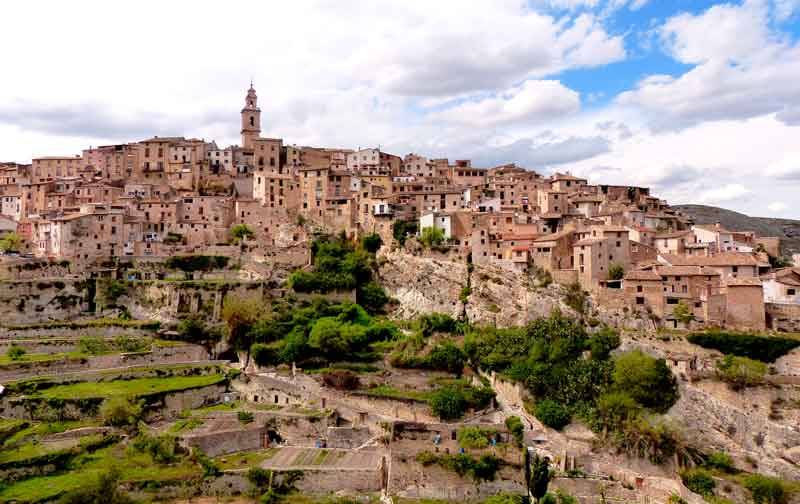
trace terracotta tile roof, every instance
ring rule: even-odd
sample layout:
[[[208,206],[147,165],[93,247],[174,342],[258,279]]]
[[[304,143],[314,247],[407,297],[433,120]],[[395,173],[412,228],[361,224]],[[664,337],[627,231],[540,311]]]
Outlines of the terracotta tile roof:
[[[596,243],[598,243],[606,241],[605,239],[601,238],[585,238],[575,243],[573,246],[577,246],[592,245]]]
[[[659,233],[655,235],[655,239],[664,239],[679,238],[693,233],[689,230],[683,230],[679,231],[664,233]]]
[[[718,227],[713,224],[707,224],[703,225],[696,225],[693,227],[708,231],[723,233],[729,234],[734,232],[722,227]]]
[[[731,286],[762,286],[761,278],[755,277],[727,277],[725,280],[725,284],[730,287]]]
[[[757,266],[761,263],[751,254],[738,252],[724,252],[710,256],[689,256],[669,254],[661,254],[661,257],[671,265],[717,266],[715,267],[732,266]]]
[[[719,276],[720,274],[715,270],[698,266],[661,266],[657,268],[657,272],[663,276]]]
[[[624,278],[625,280],[642,281],[662,281],[662,276],[653,271],[645,270],[634,270],[627,273]]]
[[[570,229],[568,230],[563,230],[555,233],[544,235],[534,240],[534,242],[543,242],[554,241],[558,240],[562,238],[571,236],[575,232]]]

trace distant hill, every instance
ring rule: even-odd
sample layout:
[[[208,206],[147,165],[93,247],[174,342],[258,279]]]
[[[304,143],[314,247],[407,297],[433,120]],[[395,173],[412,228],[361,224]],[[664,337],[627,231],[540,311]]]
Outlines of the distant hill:
[[[713,224],[718,222],[724,227],[733,231],[754,231],[760,236],[775,236],[781,238],[781,249],[783,254],[789,256],[793,253],[800,253],[800,220],[758,217],[751,217],[741,213],[717,207],[701,205],[676,205],[672,207],[678,210],[698,224]]]

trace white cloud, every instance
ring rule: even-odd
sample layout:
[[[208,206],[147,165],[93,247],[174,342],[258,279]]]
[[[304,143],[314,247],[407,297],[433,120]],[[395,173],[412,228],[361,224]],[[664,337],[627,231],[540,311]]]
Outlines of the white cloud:
[[[793,17],[800,9],[800,0],[775,0],[775,18],[779,21],[785,21]]]
[[[740,198],[751,193],[749,189],[740,184],[726,184],[726,185],[703,191],[697,195],[697,201],[701,203],[708,203],[715,204],[726,203]]]
[[[779,202],[774,202],[768,205],[767,204],[767,209],[771,211],[776,213],[781,212],[787,209],[788,205],[781,201],[777,201]]]
[[[767,175],[776,179],[789,180],[794,180],[800,182],[800,149],[796,149],[798,150],[792,155],[783,158],[775,162],[768,166],[765,172]]]
[[[502,94],[473,101],[469,101],[430,116],[435,119],[476,126],[489,126],[520,121],[541,122],[577,112],[580,107],[580,98],[578,93],[564,86],[557,81],[544,81],[530,80]]]
[[[797,84],[797,77],[800,73],[800,47],[781,34],[769,30],[769,8],[764,2],[752,0],[739,5],[724,4],[715,6],[698,15],[682,14],[669,19],[659,30],[665,49],[679,62],[695,66],[681,76],[656,75],[643,78],[635,89],[621,94],[618,98],[620,104],[639,107],[652,117],[652,125],[658,129],[682,127],[709,120],[742,119],[777,112],[790,123],[797,115],[795,109],[800,106],[800,88]]]

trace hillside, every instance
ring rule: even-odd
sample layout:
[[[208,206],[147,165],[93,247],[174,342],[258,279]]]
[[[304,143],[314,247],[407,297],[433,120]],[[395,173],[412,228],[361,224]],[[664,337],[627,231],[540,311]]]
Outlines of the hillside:
[[[698,224],[712,224],[718,222],[723,226],[734,231],[742,231],[751,230],[762,236],[776,236],[781,238],[781,249],[783,254],[789,256],[793,253],[800,253],[800,220],[758,217],[751,217],[741,213],[717,207],[701,205],[676,205],[673,207],[692,219]]]

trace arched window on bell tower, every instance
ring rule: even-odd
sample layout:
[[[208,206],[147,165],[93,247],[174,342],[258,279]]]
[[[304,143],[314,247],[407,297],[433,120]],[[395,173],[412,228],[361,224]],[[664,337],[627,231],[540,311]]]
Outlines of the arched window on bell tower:
[[[250,116],[250,126],[254,126],[254,116]]]

